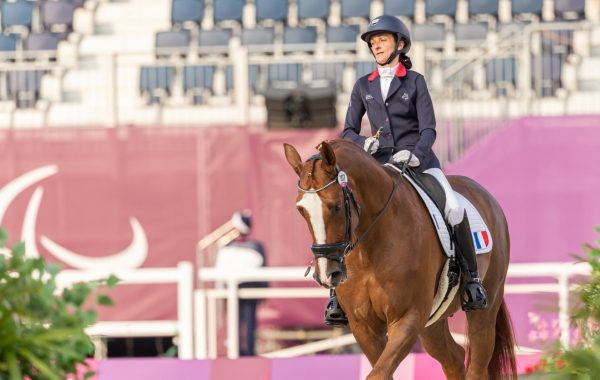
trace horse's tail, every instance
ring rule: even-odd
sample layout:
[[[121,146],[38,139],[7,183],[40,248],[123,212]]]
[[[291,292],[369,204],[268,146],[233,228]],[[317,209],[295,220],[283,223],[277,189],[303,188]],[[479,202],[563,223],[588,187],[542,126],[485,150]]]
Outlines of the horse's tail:
[[[504,300],[503,300],[497,315],[495,329],[495,342],[493,354],[488,366],[488,373],[490,380],[497,380],[506,379],[517,380],[517,373],[514,348],[515,340],[511,319]]]

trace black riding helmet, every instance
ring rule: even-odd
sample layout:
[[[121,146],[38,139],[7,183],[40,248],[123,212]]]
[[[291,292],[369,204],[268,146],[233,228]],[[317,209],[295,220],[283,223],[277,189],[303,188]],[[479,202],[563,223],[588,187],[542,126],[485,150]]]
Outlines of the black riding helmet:
[[[383,15],[375,18],[369,23],[367,30],[361,35],[361,39],[367,43],[371,50],[371,45],[369,41],[372,35],[379,33],[386,32],[390,33],[396,36],[396,40],[397,46],[396,51],[391,54],[385,64],[390,63],[399,53],[406,53],[410,50],[411,44],[411,40],[409,31],[405,24],[399,18],[389,15]],[[400,50],[397,49],[402,39],[405,41],[405,46]]]

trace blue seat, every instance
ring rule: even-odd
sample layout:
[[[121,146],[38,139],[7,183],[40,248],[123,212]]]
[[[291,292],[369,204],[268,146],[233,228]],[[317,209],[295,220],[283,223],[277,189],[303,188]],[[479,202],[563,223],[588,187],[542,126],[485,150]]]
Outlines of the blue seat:
[[[265,90],[261,84],[260,76],[261,68],[260,64],[250,64],[247,66],[248,72],[248,84],[250,89],[253,94],[259,94]],[[226,91],[231,92],[234,87],[234,82],[233,65],[227,65],[225,68],[225,77]]]
[[[464,42],[470,45],[472,42],[477,41],[483,42],[487,39],[488,25],[487,23],[468,23],[466,24],[455,24],[454,30],[455,38],[457,43]]]
[[[69,30],[72,28],[73,16],[76,6],[73,2],[66,0],[57,0],[55,1],[46,1],[41,4],[41,11],[42,23],[46,30],[51,30],[53,25],[64,25]]]
[[[267,68],[268,68],[268,84],[271,85],[276,82],[294,82],[299,83],[302,78],[302,64],[294,63],[290,64],[286,63],[278,63],[274,64],[269,64]]]
[[[173,25],[177,25],[186,23],[191,22],[200,25],[202,19],[204,15],[204,0],[173,0],[172,2],[171,21]]]
[[[245,0],[213,0],[213,11],[214,21],[217,23],[223,21],[236,21],[240,23],[242,22],[243,13],[243,9],[245,4]]]
[[[56,51],[59,43],[62,38],[62,34],[47,32],[42,32],[38,33],[30,33],[24,41],[24,49],[28,51]]]
[[[264,20],[272,20],[285,22],[287,21],[288,5],[288,0],[255,0],[256,10],[256,20],[260,22]]]
[[[495,92],[495,96],[503,96],[507,95],[509,89],[513,89],[516,87],[517,77],[517,68],[516,59],[513,57],[508,57],[506,58],[495,58],[489,61],[486,65],[486,76],[487,82]]]
[[[11,60],[15,58],[14,55],[17,49],[18,35],[11,34],[13,35],[0,35],[0,61]]]
[[[140,73],[140,83],[139,87],[141,95],[145,96],[149,104],[164,102],[165,98],[171,94],[173,83],[174,67],[168,66],[142,66]]]
[[[283,44],[283,51],[292,53],[295,52],[314,52],[316,46],[317,34],[316,27],[303,27],[293,28],[287,27],[284,29]]]
[[[399,17],[401,16],[413,19],[415,14],[415,0],[384,0],[384,14],[393,15]]]
[[[366,19],[369,19],[370,14],[370,10],[371,0],[340,0],[341,6],[341,15],[342,19],[358,17]]]
[[[481,15],[486,14],[492,15],[497,18],[498,17],[499,1],[497,0],[469,0],[468,5],[469,12],[469,16]]]
[[[13,71],[9,71],[7,77],[7,94],[9,99],[15,101],[17,108],[29,108],[34,107],[36,102],[40,98],[41,79],[45,71],[41,70],[15,70]]]
[[[157,32],[155,36],[155,52],[157,56],[184,55],[188,54],[191,38],[190,30],[183,29],[181,30],[176,30]]]
[[[360,61],[355,63],[356,79],[357,79],[365,75],[370,74],[375,70],[376,65],[373,59],[368,61]]]
[[[317,0],[297,0],[298,14],[299,20],[312,19],[319,19],[326,20],[329,16],[330,10],[329,1]]]
[[[14,2],[5,2],[1,4],[0,11],[2,28],[4,29],[8,27],[19,26],[23,26],[30,29],[32,25],[32,19],[34,3],[30,1],[21,0]]]
[[[186,65],[183,69],[183,90],[185,94],[191,96],[193,104],[199,104],[204,103],[204,97],[203,96],[205,92],[212,92],[214,75],[216,68],[214,65],[200,66],[202,65]]]
[[[227,54],[229,51],[229,44],[232,34],[232,30],[226,28],[224,29],[220,29],[200,30],[198,36],[198,52],[201,54]]]
[[[543,0],[511,0],[512,14],[513,16],[521,14],[534,14],[541,18],[543,5]]]
[[[312,80],[327,80],[335,84],[337,88],[340,88],[342,85],[344,66],[344,62],[321,62],[317,63],[311,63],[312,75]]]
[[[438,42],[445,42],[445,29],[444,25],[436,23],[430,23],[428,24],[414,24],[412,34],[413,41],[420,42],[427,42],[431,43]]]
[[[554,8],[555,14],[558,19],[565,19],[569,20],[580,19],[585,19],[585,0],[554,0]]]
[[[241,45],[252,47],[249,49],[251,53],[272,53],[274,49],[273,42],[275,37],[275,33],[274,28],[270,27],[265,27],[267,28],[242,29],[241,36]]]
[[[456,12],[457,2],[456,0],[426,0],[425,3],[426,16],[428,17],[438,15],[442,15],[452,17],[453,19]]]
[[[327,27],[326,32],[326,36],[327,48],[333,50],[356,50],[356,41],[358,34],[359,30],[358,26],[354,25],[341,25],[343,26],[331,27]]]

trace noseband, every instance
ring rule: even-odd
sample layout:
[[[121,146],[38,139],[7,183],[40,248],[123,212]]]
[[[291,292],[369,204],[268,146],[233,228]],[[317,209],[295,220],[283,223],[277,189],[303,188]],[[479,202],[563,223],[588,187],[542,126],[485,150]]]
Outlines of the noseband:
[[[337,183],[341,188],[343,193],[345,208],[345,239],[339,242],[320,244],[312,244],[311,249],[316,258],[325,258],[330,260],[337,261],[343,264],[345,256],[354,248],[355,244],[352,243],[352,206],[354,206],[360,217],[360,207],[352,191],[348,185],[348,181],[347,174],[336,165],[336,178],[318,189],[303,189],[298,182],[297,189],[305,193],[315,194]],[[321,159],[320,153],[309,158],[309,160]]]

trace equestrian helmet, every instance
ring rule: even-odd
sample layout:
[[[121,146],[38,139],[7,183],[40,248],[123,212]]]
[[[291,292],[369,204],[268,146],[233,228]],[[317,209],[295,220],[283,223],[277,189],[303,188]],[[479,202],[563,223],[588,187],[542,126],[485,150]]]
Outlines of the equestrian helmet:
[[[366,42],[369,46],[371,48],[370,42],[369,41],[372,35],[379,33],[386,32],[393,34],[397,36],[397,43],[399,43],[402,38],[405,42],[405,46],[397,53],[406,53],[410,50],[411,44],[411,40],[409,31],[405,24],[401,20],[394,16],[388,15],[383,15],[375,18],[370,22],[367,28],[367,31],[361,35],[361,39]]]

